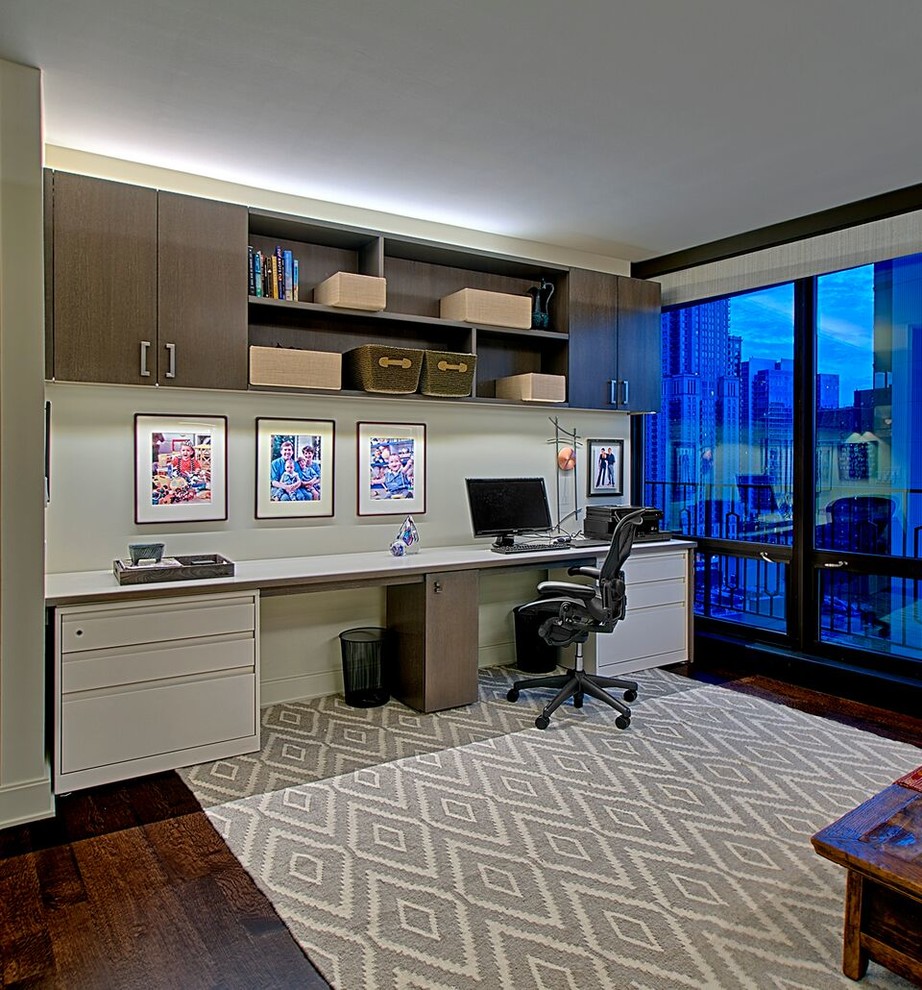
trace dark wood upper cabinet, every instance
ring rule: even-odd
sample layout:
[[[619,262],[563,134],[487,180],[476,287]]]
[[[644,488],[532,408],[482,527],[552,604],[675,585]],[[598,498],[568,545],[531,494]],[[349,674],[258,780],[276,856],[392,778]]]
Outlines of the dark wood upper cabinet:
[[[247,385],[246,208],[104,180],[55,171],[50,200],[52,249],[46,253],[47,279],[55,287],[47,318],[49,359],[45,371],[56,380],[238,389]]]
[[[58,172],[53,176],[53,270],[50,277],[54,287],[51,348],[54,378],[69,381],[135,383],[156,380],[141,376],[142,350],[152,348],[156,339],[157,275],[157,190]]]
[[[160,384],[209,388],[247,389],[248,379],[246,251],[247,237],[247,208],[163,191],[159,193],[158,270],[158,379]]]
[[[660,287],[658,283],[642,281],[616,275],[571,268],[569,275],[569,352],[568,397],[570,406],[634,412],[656,412],[660,405]]]

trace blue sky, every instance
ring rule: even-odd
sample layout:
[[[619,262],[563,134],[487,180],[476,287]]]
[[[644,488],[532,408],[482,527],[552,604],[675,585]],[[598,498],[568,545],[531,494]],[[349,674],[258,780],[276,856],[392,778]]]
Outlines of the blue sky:
[[[854,389],[872,387],[873,293],[873,266],[869,265],[820,277],[818,281],[818,316],[817,369],[819,373],[838,374],[840,378],[840,405],[851,405]],[[734,297],[730,301],[730,333],[743,337],[742,359],[755,358],[775,359],[793,358],[793,285],[787,284]]]

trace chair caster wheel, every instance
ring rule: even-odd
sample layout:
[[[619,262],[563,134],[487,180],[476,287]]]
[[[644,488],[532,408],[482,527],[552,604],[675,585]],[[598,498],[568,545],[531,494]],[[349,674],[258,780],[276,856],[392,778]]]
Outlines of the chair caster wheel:
[[[631,725],[630,718],[620,715],[615,720],[616,726],[620,729],[626,729]]]
[[[573,708],[583,708],[583,695],[574,695],[573,700]]]
[[[637,691],[632,689],[624,691],[623,697],[625,701],[629,703],[634,702],[637,698]]]
[[[539,715],[535,720],[535,724],[536,728],[543,730],[547,728],[549,724],[549,718],[544,715]]]
[[[520,694],[519,690],[513,688],[508,691],[506,698],[510,702],[516,702],[518,699]]]

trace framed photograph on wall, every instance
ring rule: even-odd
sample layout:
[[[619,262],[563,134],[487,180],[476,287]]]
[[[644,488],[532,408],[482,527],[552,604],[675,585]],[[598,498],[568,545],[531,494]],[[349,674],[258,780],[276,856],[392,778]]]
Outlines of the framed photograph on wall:
[[[358,488],[357,509],[358,515],[420,515],[426,511],[426,428],[424,424],[357,423],[358,472]]]
[[[623,439],[587,439],[585,443],[587,462],[587,496],[610,496],[623,494]]]
[[[256,518],[329,517],[334,516],[334,446],[335,422],[329,421],[258,418],[256,422]]]
[[[227,519],[227,463],[226,440],[227,421],[225,416],[186,416],[135,414],[135,523],[170,525],[179,522],[222,520]]]

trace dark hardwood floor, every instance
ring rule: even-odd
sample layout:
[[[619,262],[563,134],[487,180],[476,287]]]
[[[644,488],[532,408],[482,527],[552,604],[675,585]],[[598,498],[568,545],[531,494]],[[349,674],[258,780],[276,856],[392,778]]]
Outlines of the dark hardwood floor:
[[[269,903],[235,859],[176,773],[166,773],[59,797],[56,818],[0,831],[0,972],[3,986],[92,990],[158,990],[162,988],[245,988],[249,990],[311,990],[328,986],[305,957]],[[795,686],[763,676],[717,668],[674,668],[673,672],[817,714],[896,740],[922,746],[922,719]]]

